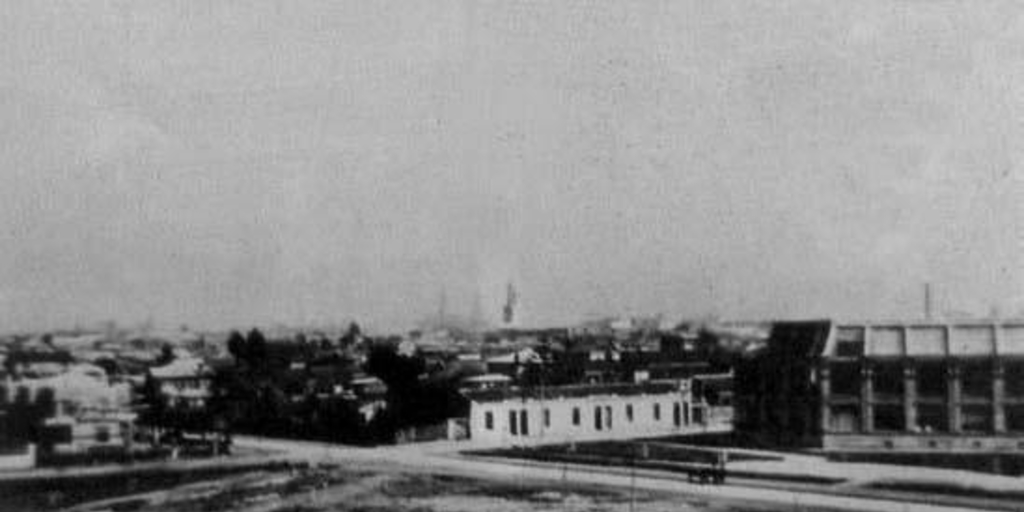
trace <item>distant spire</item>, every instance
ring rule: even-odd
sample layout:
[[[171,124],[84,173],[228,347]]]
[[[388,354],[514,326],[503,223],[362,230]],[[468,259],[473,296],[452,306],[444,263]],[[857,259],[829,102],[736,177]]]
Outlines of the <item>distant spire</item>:
[[[507,288],[506,301],[503,310],[503,319],[505,324],[512,324],[515,319],[515,309],[518,299],[518,295],[512,283],[508,282]]]
[[[932,320],[932,292],[930,283],[925,283],[924,292],[924,312],[926,320]]]
[[[438,327],[442,327],[446,325],[447,307],[447,299],[446,288],[442,287],[440,294],[439,300],[438,313]]]

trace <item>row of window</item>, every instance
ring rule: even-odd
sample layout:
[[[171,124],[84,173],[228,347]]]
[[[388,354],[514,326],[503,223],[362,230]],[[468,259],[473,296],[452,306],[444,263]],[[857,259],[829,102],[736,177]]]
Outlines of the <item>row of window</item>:
[[[529,417],[526,409],[508,411],[508,422],[509,432],[513,435],[529,436]],[[593,407],[593,426],[595,431],[609,430],[613,428],[613,410],[611,405],[598,406]],[[673,407],[673,422],[675,426],[688,425],[690,421],[690,415],[689,404],[674,402]],[[484,429],[489,430],[495,430],[495,417],[493,411],[484,411]],[[573,407],[571,413],[571,423],[575,428],[582,425],[582,412],[580,407]],[[651,411],[653,421],[662,421],[661,403],[653,403]],[[541,410],[543,427],[551,427],[551,411],[547,407]],[[632,423],[634,419],[634,409],[633,404],[625,404],[624,408],[625,418],[628,423]]]
[[[915,376],[913,380],[918,396],[943,396],[947,394],[950,380],[950,365],[942,362],[923,362],[913,365]],[[972,362],[957,365],[961,391],[966,396],[988,397],[993,394],[995,380],[992,364],[983,362]],[[905,370],[906,366],[902,363],[876,363],[871,366],[871,381],[873,394],[882,394],[903,395],[907,381]],[[830,366],[829,392],[834,395],[843,395],[854,396],[860,393],[864,377],[862,365],[855,363],[837,363]],[[1004,393],[1008,396],[1024,396],[1024,365],[1016,363],[1005,363],[1003,377]]]
[[[46,427],[43,432],[43,441],[48,444],[69,444],[73,442],[73,428],[69,425],[56,425]],[[96,428],[93,436],[96,443],[109,443],[113,440],[110,428],[106,426],[100,426]]]
[[[916,425],[908,425],[905,411],[902,405],[877,404],[872,406],[872,431],[883,431],[925,433],[942,433],[951,431],[949,409],[945,404],[929,404],[915,404]],[[964,404],[959,407],[959,431],[989,433],[994,431],[994,410],[989,404]],[[835,405],[830,408],[830,431],[838,433],[854,433],[862,431],[861,418],[861,406],[854,404],[848,405]],[[1006,430],[1012,432],[1024,432],[1024,405],[1005,405],[1004,412]]]

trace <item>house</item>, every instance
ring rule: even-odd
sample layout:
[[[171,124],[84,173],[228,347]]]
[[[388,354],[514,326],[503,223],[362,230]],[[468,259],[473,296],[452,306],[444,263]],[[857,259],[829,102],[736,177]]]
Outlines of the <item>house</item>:
[[[508,446],[595,440],[636,438],[674,435],[706,431],[705,426],[693,422],[692,401],[687,389],[674,382],[648,382],[639,384],[611,384],[562,386],[522,389],[491,389],[465,392],[470,402],[469,425],[469,438],[480,442]]]
[[[202,359],[191,357],[184,357],[172,361],[166,365],[150,368],[149,375],[157,391],[169,410],[198,410],[204,408],[212,395],[211,386],[214,372]]]

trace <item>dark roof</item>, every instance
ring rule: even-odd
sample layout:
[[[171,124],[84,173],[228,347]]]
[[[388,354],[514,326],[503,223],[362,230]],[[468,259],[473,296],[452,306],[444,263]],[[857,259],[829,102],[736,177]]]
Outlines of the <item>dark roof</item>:
[[[466,397],[473,401],[498,401],[512,399],[547,399],[570,398],[603,395],[632,396],[647,394],[664,394],[679,390],[678,384],[670,382],[644,382],[646,383],[604,384],[557,386],[521,388],[517,387],[501,389],[469,390],[465,392]]]

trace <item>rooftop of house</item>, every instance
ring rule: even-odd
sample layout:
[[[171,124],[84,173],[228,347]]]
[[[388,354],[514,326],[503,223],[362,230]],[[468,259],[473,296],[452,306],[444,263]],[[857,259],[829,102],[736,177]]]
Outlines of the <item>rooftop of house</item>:
[[[202,359],[194,358],[184,358],[180,359],[175,359],[166,365],[150,368],[150,373],[154,378],[163,379],[186,378],[202,377],[211,375],[212,371],[208,365]]]

